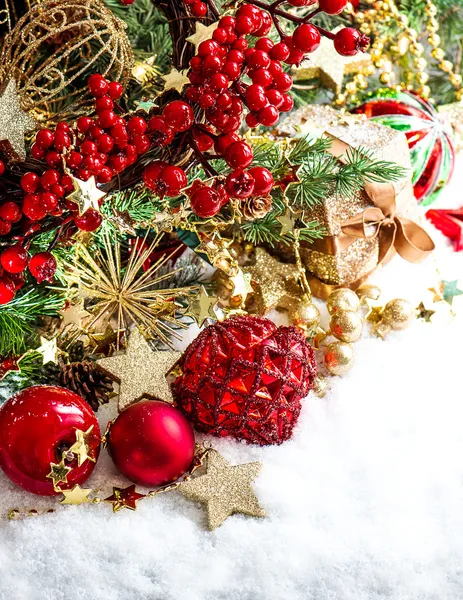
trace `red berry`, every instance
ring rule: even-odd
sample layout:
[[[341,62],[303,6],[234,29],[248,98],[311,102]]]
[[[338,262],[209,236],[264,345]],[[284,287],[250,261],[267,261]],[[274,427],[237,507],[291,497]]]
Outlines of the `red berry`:
[[[252,195],[254,188],[254,180],[252,176],[249,172],[242,170],[236,170],[227,176],[225,186],[226,190],[231,197],[238,198],[246,198]]]
[[[207,12],[207,5],[201,1],[197,1],[192,4],[191,9],[192,13],[195,17],[200,18],[205,16]]]
[[[100,127],[96,126],[92,126],[88,133],[88,137],[93,141],[97,141],[98,137],[104,134],[104,130]]]
[[[80,229],[84,231],[90,232],[94,231],[101,225],[102,221],[102,217],[100,213],[93,209],[89,209],[82,215],[74,218],[74,222],[76,226]]]
[[[182,188],[186,187],[187,183],[187,179],[184,171],[179,167],[167,165],[161,172],[160,177],[163,195],[165,195],[172,197],[178,196]]]
[[[162,161],[155,161],[146,166],[143,173],[143,179],[145,186],[154,191],[155,191],[160,174],[164,167],[168,166],[166,162]]]
[[[36,279],[38,283],[45,281],[51,282],[56,271],[57,265],[56,260],[52,254],[48,252],[40,252],[32,257],[29,262],[29,270]]]
[[[270,64],[270,58],[268,53],[262,50],[255,50],[252,54],[247,61],[247,63],[250,69],[267,68]]]
[[[307,22],[306,24],[299,25],[294,32],[293,37],[293,41],[294,47],[303,52],[312,52],[317,49],[320,44],[321,38],[320,34],[317,28]]]
[[[61,166],[62,159],[60,154],[56,151],[48,151],[45,156],[45,160],[49,167],[56,168]]]
[[[253,159],[253,153],[251,147],[246,142],[242,141],[236,141],[226,148],[224,153],[224,157],[227,163],[231,168],[236,169],[241,169],[245,168],[251,164]]]
[[[48,129],[43,129],[38,131],[36,135],[35,141],[41,148],[46,149],[52,146],[54,139],[54,135],[52,131]]]
[[[221,205],[221,201],[219,195],[211,187],[204,186],[193,192],[190,198],[191,207],[197,216],[204,218],[212,217],[219,212]]]
[[[35,194],[27,194],[23,200],[22,211],[24,215],[32,221],[39,221],[43,219],[46,215],[46,209],[41,205],[40,200],[40,196]]]
[[[272,48],[273,48],[274,44],[274,42],[268,38],[264,37],[263,37],[256,42],[255,47],[256,50],[261,50],[267,53],[269,53]]]
[[[104,110],[113,110],[114,106],[114,104],[113,99],[109,96],[102,96],[95,101],[95,108],[97,112],[101,112]]]
[[[148,125],[151,140],[154,145],[167,145],[171,143],[174,137],[175,133],[173,129],[168,125],[163,117],[159,116],[154,116],[150,118]]]
[[[202,41],[198,47],[197,55],[201,57],[205,57],[209,55],[213,55],[217,54],[220,46],[216,41],[212,40],[206,40]]]
[[[113,176],[113,172],[112,169],[107,166],[103,166],[100,171],[100,172],[97,177],[97,179],[98,183],[103,184],[107,183],[111,180]]]
[[[92,95],[97,98],[101,97],[105,95],[109,92],[109,84],[100,74],[95,74],[89,77],[88,84],[89,90]]]
[[[64,188],[65,192],[68,193],[72,192],[74,189],[74,184],[71,176],[69,175],[63,175],[61,179],[61,184]]]
[[[252,168],[248,171],[254,179],[254,186],[253,195],[266,195],[273,189],[274,179],[272,173],[264,167],[257,166]]]
[[[241,73],[241,65],[236,62],[227,62],[222,69],[222,73],[226,76],[228,80],[233,81],[237,80],[239,77]]]
[[[219,24],[220,27],[231,29],[234,29],[236,25],[236,18],[232,16],[225,16],[220,19]]]
[[[80,165],[82,161],[82,156],[79,152],[73,151],[71,151],[66,157],[66,163],[70,169],[77,169]]]
[[[222,73],[215,73],[210,79],[210,85],[213,90],[219,92],[226,89],[227,88],[229,84],[229,80],[227,76]]]
[[[352,56],[357,54],[361,50],[365,50],[369,43],[369,38],[361,33],[357,30],[352,28],[344,28],[336,33],[334,40],[334,47],[339,54],[343,56]]]
[[[114,143],[113,139],[110,135],[106,134],[101,134],[96,140],[97,147],[99,152],[107,153],[111,151],[113,149]]]
[[[230,108],[232,104],[232,98],[231,94],[227,92],[222,92],[217,98],[216,105],[217,103],[218,108],[223,109],[221,110],[226,110]]]
[[[273,77],[269,70],[261,68],[253,72],[251,75],[252,82],[265,88],[269,87],[273,81]]]
[[[239,141],[239,135],[232,133],[224,135],[221,135],[215,140],[214,145],[216,151],[218,155],[223,155],[227,147],[233,143]]]
[[[39,160],[43,159],[45,155],[45,150],[38,145],[37,143],[33,143],[31,147],[31,155],[35,158]]]
[[[9,278],[3,275],[0,279],[0,306],[9,302],[14,298],[15,294],[15,287],[13,281]]]
[[[21,181],[21,186],[23,190],[27,193],[32,193],[38,190],[40,186],[40,180],[38,175],[32,172],[27,172],[22,176]]]
[[[194,114],[192,109],[187,103],[179,100],[168,103],[163,110],[163,116],[167,124],[176,131],[180,132],[188,130],[194,122]]]
[[[0,161],[0,176],[2,176],[4,174],[5,170],[5,165],[3,161],[1,159]]]
[[[214,144],[214,140],[208,135],[202,131],[198,130],[193,130],[193,136],[198,147],[201,152],[205,152],[212,148]]]
[[[58,199],[54,193],[50,192],[43,192],[40,196],[40,203],[47,212],[51,212],[56,209],[58,203]]]
[[[61,198],[64,196],[65,192],[64,188],[63,186],[59,184],[52,185],[51,192],[56,195],[57,198]]]
[[[230,50],[227,55],[227,62],[242,64],[244,62],[245,58],[245,57],[244,53],[238,50]]]
[[[254,36],[259,37],[265,36],[271,31],[273,23],[272,19],[269,13],[265,11],[261,11],[262,19],[262,23],[260,27],[254,32]]]
[[[98,151],[97,144],[92,141],[88,139],[82,143],[80,149],[83,155],[93,155],[97,153]]]
[[[279,42],[273,46],[269,53],[271,58],[275,60],[282,61],[286,60],[290,53],[290,49],[285,43]]]
[[[60,173],[56,170],[51,169],[44,172],[40,180],[41,185],[44,189],[49,190],[54,185],[59,183],[61,178]]]
[[[276,107],[279,108],[283,102],[284,98],[282,93],[275,89],[269,89],[266,94],[268,100],[271,105]]]
[[[227,37],[228,35],[227,30],[220,27],[218,27],[213,33],[213,39],[219,43],[222,44],[226,42],[227,41]]]
[[[121,172],[127,168],[127,158],[124,154],[120,153],[119,154],[113,155],[110,157],[109,162],[110,167],[117,173]]]
[[[71,144],[71,139],[69,135],[65,132],[63,131],[57,131],[55,134],[54,141],[54,145],[55,149],[61,152],[66,148],[70,146]]]
[[[206,109],[212,107],[215,103],[216,98],[215,95],[209,94],[204,94],[199,100],[199,104],[201,108]]]
[[[345,8],[347,4],[348,0],[319,0],[319,9],[327,14],[334,15],[340,14]]]
[[[6,201],[0,208],[0,218],[7,222],[14,223],[18,222],[21,218],[21,211],[17,204],[11,201]]]
[[[77,177],[83,181],[87,181],[91,176],[91,171],[87,168],[83,168],[83,167],[77,170]]]
[[[116,114],[111,110],[104,110],[99,113],[98,120],[98,124],[104,129],[108,129],[112,127],[112,126],[116,124]]]
[[[264,88],[260,85],[252,84],[247,88],[245,96],[246,100],[246,104],[251,111],[257,111],[266,106],[268,102]]]
[[[128,143],[129,135],[125,126],[121,124],[118,124],[111,128],[110,133],[115,143],[121,148],[125,147]]]
[[[274,84],[275,88],[282,92],[286,92],[290,90],[293,82],[291,76],[286,73],[282,72],[274,74]]]
[[[122,96],[123,92],[123,87],[120,83],[116,82],[110,82],[109,85],[108,91],[108,95],[114,100],[118,99]]]
[[[229,114],[233,116],[241,116],[242,113],[244,108],[242,101],[238,98],[236,97],[232,97],[232,104],[231,106],[228,110]]]
[[[279,114],[279,110],[274,106],[270,105],[258,111],[258,116],[259,122],[263,125],[268,127],[274,125],[278,122]]]
[[[17,274],[22,272],[26,269],[28,262],[28,253],[23,247],[18,244],[18,245],[11,246],[3,251],[0,257],[0,262],[3,269],[9,273]]]
[[[244,16],[239,16],[236,20],[236,29],[237,33],[246,35],[249,34],[255,30],[255,25],[252,19],[248,17]]]
[[[144,118],[138,116],[134,116],[129,119],[127,124],[127,128],[130,133],[135,134],[144,134],[147,129],[147,124]]]
[[[219,72],[223,65],[223,60],[218,56],[210,55],[205,57],[202,63],[201,71],[204,76],[209,77],[214,74]]]
[[[0,220],[0,236],[6,235],[10,233],[12,226],[11,222],[5,221],[1,219]]]
[[[139,134],[141,135],[134,135],[133,139],[133,143],[135,147],[138,154],[144,154],[149,149],[151,144],[148,136],[143,134]]]
[[[18,273],[16,274],[11,274],[9,275],[9,279],[11,280],[14,285],[15,291],[17,291],[23,287],[25,283],[25,278],[23,274],[24,273]]]
[[[92,118],[86,116],[82,116],[77,119],[77,127],[78,131],[82,133],[86,133],[90,128],[93,124],[93,122]]]
[[[192,70],[198,71],[201,69],[202,61],[201,57],[199,56],[195,56],[190,59],[190,66]]]
[[[249,112],[246,116],[246,123],[250,128],[254,128],[259,124],[259,120],[256,114],[251,112]]]
[[[292,97],[291,96],[287,94],[283,94],[283,101],[279,108],[280,112],[287,112],[291,111],[294,105],[294,101]]]

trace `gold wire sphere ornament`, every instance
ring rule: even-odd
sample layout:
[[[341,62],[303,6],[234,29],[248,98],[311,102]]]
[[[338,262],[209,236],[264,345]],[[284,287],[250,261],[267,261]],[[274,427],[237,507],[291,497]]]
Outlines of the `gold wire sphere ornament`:
[[[339,340],[345,342],[354,342],[359,340],[362,334],[363,326],[363,320],[355,311],[339,311],[332,315],[330,323],[330,330],[332,335]]]
[[[382,313],[382,321],[392,329],[395,330],[402,330],[408,328],[415,318],[416,311],[408,301],[403,299],[396,299],[387,303]]]
[[[354,353],[352,345],[348,343],[340,341],[336,341],[326,346],[324,354],[324,363],[329,372],[333,375],[345,375],[351,368],[354,361]]]
[[[129,78],[133,62],[133,52],[125,30],[126,26],[101,0],[43,0],[30,8],[5,38],[0,55],[0,81],[13,78],[16,82],[24,110],[30,111],[36,118],[53,120],[55,115],[62,119],[69,118],[86,112],[92,100],[87,87],[87,81],[90,75],[97,73],[124,85]]]
[[[360,301],[357,295],[353,291],[348,288],[340,288],[331,293],[327,300],[327,310],[332,315],[339,311],[347,310],[356,312],[359,309]]]

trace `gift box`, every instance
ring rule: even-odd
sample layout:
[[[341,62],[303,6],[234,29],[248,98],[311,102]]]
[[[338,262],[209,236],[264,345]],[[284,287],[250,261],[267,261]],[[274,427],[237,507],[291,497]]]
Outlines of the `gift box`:
[[[396,251],[403,257],[414,262],[423,259],[435,246],[427,234],[417,223],[419,216],[411,180],[411,167],[408,143],[403,133],[372,122],[362,116],[346,114],[324,105],[310,105],[296,111],[282,123],[277,134],[281,136],[294,135],[295,131],[328,137],[332,142],[331,153],[342,162],[349,148],[371,151],[375,158],[399,164],[406,169],[406,176],[393,183],[366,183],[363,189],[351,197],[340,197],[333,189],[322,202],[304,212],[304,218],[317,221],[323,226],[326,234],[324,238],[310,243],[302,241],[300,245],[300,255],[309,277],[309,283],[315,296],[326,298],[336,287],[349,287],[356,290],[378,266],[387,262]],[[291,260],[291,250],[287,247],[276,250],[284,259]]]

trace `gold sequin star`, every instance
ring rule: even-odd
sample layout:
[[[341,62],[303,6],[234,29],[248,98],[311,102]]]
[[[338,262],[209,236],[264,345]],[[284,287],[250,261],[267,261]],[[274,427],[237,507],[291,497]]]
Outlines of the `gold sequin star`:
[[[94,427],[93,424],[86,432],[76,429],[76,441],[69,449],[70,452],[78,456],[78,464],[79,468],[86,460],[96,463],[95,451],[92,447],[91,441],[96,437],[92,432]]]
[[[218,26],[218,21],[208,26],[203,25],[200,21],[196,21],[195,26],[196,29],[194,34],[186,38],[186,41],[194,44],[195,48],[195,53],[197,53],[198,48],[200,44],[204,41],[211,39],[215,30]]]
[[[136,510],[137,507],[136,502],[141,499],[147,496],[138,493],[135,489],[136,485],[132,485],[124,489],[116,487],[113,487],[113,494],[109,497],[104,500],[105,502],[109,502],[113,504],[113,512],[117,512],[123,508],[126,508],[132,510]]]
[[[81,328],[83,319],[91,315],[84,309],[84,300],[80,299],[77,304],[73,304],[69,306],[60,312],[62,317],[61,324],[61,328],[63,329],[70,325],[74,326],[79,329]]]
[[[79,215],[84,214],[89,208],[99,212],[99,201],[107,194],[97,188],[94,176],[92,176],[86,181],[84,181],[75,177],[73,177],[74,190],[68,197],[71,201],[78,205]]]
[[[163,92],[172,89],[173,89],[181,93],[185,85],[189,84],[190,82],[189,78],[186,76],[187,70],[179,71],[177,69],[173,68],[169,74],[162,77],[165,83]]]
[[[64,464],[64,457],[58,464],[50,463],[51,471],[46,477],[52,479],[54,487],[57,487],[57,484],[62,483],[67,483],[67,476],[72,469]]]
[[[232,465],[215,450],[210,450],[207,456],[207,469],[206,474],[191,479],[180,484],[179,491],[189,499],[205,504],[206,508],[209,529],[212,530],[221,525],[229,516],[238,513],[256,517],[265,517],[265,512],[259,504],[258,498],[253,491],[251,485],[258,475],[263,465],[259,462],[237,465]]]
[[[119,411],[123,409],[142,397],[146,396],[160,399],[172,404],[173,398],[170,385],[166,380],[166,376],[171,370],[183,353],[172,351],[154,351],[136,327],[130,334],[127,345],[126,353],[110,357],[99,359],[96,364],[105,371],[120,384],[119,395]]]
[[[241,296],[242,300],[245,301],[249,293],[253,293],[253,289],[251,285],[251,281],[252,277],[250,273],[244,273],[240,268],[237,274],[229,278],[233,285],[233,289],[232,296]]]
[[[431,322],[431,318],[435,313],[436,311],[426,309],[426,308],[423,302],[421,302],[417,308],[417,318],[420,319],[424,320],[426,322]]]
[[[64,497],[60,503],[64,505],[79,505],[85,503],[90,502],[89,495],[92,491],[92,489],[84,489],[80,487],[77,483],[72,489],[68,490],[63,490],[62,493]]]
[[[217,315],[215,311],[215,308],[217,304],[217,298],[214,296],[209,296],[204,286],[201,286],[199,295],[193,300],[191,308],[193,316],[197,323],[198,327],[202,327],[207,318],[217,320]]]
[[[22,110],[20,103],[15,81],[10,79],[5,86],[0,94],[0,149],[4,151],[6,155],[15,160],[25,161],[26,157],[26,153],[24,137],[26,132],[35,128],[36,124],[35,120],[27,113]]]
[[[35,350],[42,355],[43,359],[43,365],[44,365],[50,362],[57,363],[57,359],[59,352],[59,350],[57,346],[57,342],[56,338],[49,340],[43,337],[40,337],[41,346]]]

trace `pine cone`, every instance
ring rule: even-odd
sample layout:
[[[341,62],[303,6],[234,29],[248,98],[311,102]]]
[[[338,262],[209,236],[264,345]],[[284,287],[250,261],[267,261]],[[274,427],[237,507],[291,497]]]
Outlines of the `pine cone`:
[[[259,196],[255,197],[251,196],[242,203],[241,208],[242,213],[244,217],[248,220],[253,220],[262,218],[270,212],[272,205],[272,198],[269,194],[268,196]]]
[[[68,388],[81,396],[91,407],[96,413],[100,405],[105,404],[109,402],[109,396],[113,390],[113,382],[109,377],[97,368],[95,363],[87,361],[76,362],[62,366],[58,379],[59,385]]]

